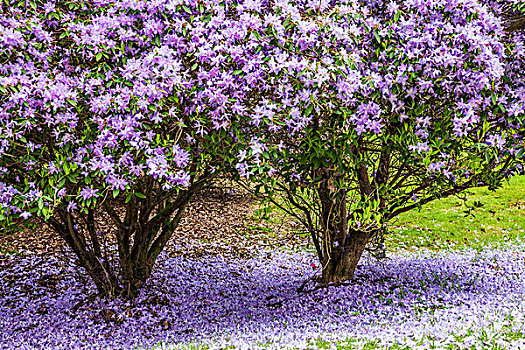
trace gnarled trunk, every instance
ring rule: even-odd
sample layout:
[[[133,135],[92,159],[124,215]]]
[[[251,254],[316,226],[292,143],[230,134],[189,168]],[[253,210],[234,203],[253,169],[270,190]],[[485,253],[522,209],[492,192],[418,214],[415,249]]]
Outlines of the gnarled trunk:
[[[322,279],[321,283],[340,282],[352,279],[359,261],[365,248],[370,236],[368,232],[351,231],[345,239],[343,243],[336,246],[332,244],[331,250],[323,262]]]
[[[318,251],[319,257],[322,264],[322,272],[321,283],[340,282],[348,280],[353,278],[358,263],[372,234],[372,233],[353,229],[349,221],[347,207],[347,193],[345,189],[337,185],[338,177],[325,171],[326,180],[322,182],[318,189],[318,193],[321,204],[322,242],[316,245],[320,247]]]
[[[169,206],[161,210],[152,218],[145,216],[141,216],[138,212],[131,216],[136,222],[134,226],[132,223],[120,227],[117,234],[117,240],[119,251],[119,261],[121,269],[122,292],[122,296],[131,299],[136,296],[141,286],[145,284],[153,269],[157,258],[167,244],[173,233],[178,226],[187,205],[197,188],[183,194],[179,194],[178,198]],[[133,243],[130,242],[130,236],[134,236]]]
[[[79,265],[84,268],[95,285],[100,296],[111,298],[115,297],[134,298],[150,276],[157,258],[168,242],[178,225],[186,207],[193,195],[211,178],[206,172],[201,179],[175,195],[165,194],[164,200],[159,201],[157,197],[160,190],[149,186],[149,190],[142,190],[147,194],[145,198],[131,197],[125,205],[123,217],[117,213],[114,204],[123,205],[117,201],[111,202],[107,200],[102,203],[102,207],[73,213],[61,208],[57,209],[56,215],[50,218],[48,222],[54,230],[58,232],[78,258]],[[102,225],[108,216],[113,224],[111,231],[106,224]],[[118,254],[113,253],[110,247],[116,242]]]

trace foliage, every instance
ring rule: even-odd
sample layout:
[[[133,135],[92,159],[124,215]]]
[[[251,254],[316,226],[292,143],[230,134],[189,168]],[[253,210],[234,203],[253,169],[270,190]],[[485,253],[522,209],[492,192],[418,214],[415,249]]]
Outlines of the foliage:
[[[252,72],[264,56],[250,38],[243,39],[251,30],[251,15],[238,18],[227,12],[236,4],[208,2],[140,1],[112,1],[2,2],[0,20],[0,202],[4,219],[37,217],[48,222],[66,240],[103,294],[115,295],[122,286],[128,295],[134,294],[150,273],[156,258],[172,234],[190,197],[232,161],[232,147],[241,143],[237,133],[247,115],[246,106],[258,90],[251,83],[258,78],[259,71]],[[118,247],[118,265],[109,248],[115,240]],[[116,276],[118,269],[121,273],[120,281]]]
[[[268,64],[273,72],[266,78],[273,87],[270,108],[259,112],[269,126],[250,155],[253,166],[247,161],[238,165],[241,175],[254,173],[260,181],[260,190],[267,195],[279,192],[288,200],[291,214],[300,219],[311,233],[320,260],[325,268],[322,276],[324,281],[350,278],[365,244],[381,235],[385,223],[401,213],[417,208],[438,198],[459,193],[469,188],[483,186],[493,189],[499,188],[502,181],[523,166],[517,162],[524,155],[523,126],[525,108],[523,32],[505,32],[501,12],[503,3],[454,0],[437,0],[429,2],[409,1],[390,2],[276,2],[276,17],[269,32],[270,42],[275,48]]]

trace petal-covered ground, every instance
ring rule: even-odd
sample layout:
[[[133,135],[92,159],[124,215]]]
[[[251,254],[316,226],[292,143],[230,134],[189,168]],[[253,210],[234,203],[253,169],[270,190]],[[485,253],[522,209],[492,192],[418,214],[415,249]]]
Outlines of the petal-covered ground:
[[[0,256],[0,349],[137,349],[159,345],[208,344],[210,348],[221,348],[231,345],[241,348],[304,348],[308,346],[327,345],[322,341],[338,343],[376,341],[379,346],[402,344],[414,348],[445,347],[449,344],[460,344],[461,349],[472,343],[486,343],[507,348],[520,346],[525,338],[525,244],[511,247],[478,251],[469,250],[434,253],[428,251],[395,253],[383,261],[363,259],[353,284],[316,290],[313,283],[307,283],[301,293],[296,290],[317,270],[313,255],[305,252],[263,251],[258,258],[229,260],[219,256],[195,259],[181,257],[162,259],[149,283],[134,302],[111,301],[84,297],[95,293],[92,285],[76,272],[71,263],[59,257],[33,257]]]

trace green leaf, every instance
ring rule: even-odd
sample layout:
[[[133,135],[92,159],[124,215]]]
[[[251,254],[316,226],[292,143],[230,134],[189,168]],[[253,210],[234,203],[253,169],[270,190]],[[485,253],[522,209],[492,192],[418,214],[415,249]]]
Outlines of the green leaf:
[[[119,194],[120,191],[118,189],[114,189],[112,193],[113,194],[113,198],[116,198]]]
[[[57,185],[57,188],[62,188],[64,185],[66,181],[66,177],[62,177],[61,180],[60,179]]]
[[[101,60],[103,54],[104,53],[100,52],[96,54],[96,58],[95,56],[97,62]]]
[[[69,99],[66,99],[67,102],[71,105],[75,107],[77,106],[77,101]]]
[[[376,40],[377,40],[378,43],[381,43],[381,39],[377,31],[374,31],[374,35]]]
[[[135,192],[135,195],[139,198],[146,199],[147,197],[145,195],[141,193]]]
[[[314,105],[313,107],[313,104],[309,104],[305,111],[304,115],[307,116],[308,116],[312,113]]]
[[[70,182],[75,183],[75,184],[78,183],[78,182],[74,175],[72,174],[68,174],[67,177],[68,178]]]

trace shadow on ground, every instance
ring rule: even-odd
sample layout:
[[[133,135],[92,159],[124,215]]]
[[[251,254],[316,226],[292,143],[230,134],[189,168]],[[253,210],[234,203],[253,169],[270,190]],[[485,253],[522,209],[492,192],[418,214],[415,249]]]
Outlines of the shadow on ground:
[[[380,262],[364,259],[352,284],[315,290],[312,283],[307,284],[304,292],[298,293],[297,288],[316,272],[312,268],[313,256],[307,253],[265,252],[259,257],[248,259],[225,259],[218,256],[196,259],[182,257],[162,258],[151,280],[134,302],[112,301],[84,297],[95,292],[91,284],[75,271],[70,262],[54,257],[0,257],[0,348],[5,349],[131,349],[158,343],[209,342],[216,344],[302,344],[318,337],[338,338],[353,337],[392,337],[419,336],[429,331],[436,336],[447,337],[451,326],[463,319],[464,324],[480,327],[491,318],[505,317],[506,309],[523,308],[524,276],[524,251],[510,250],[463,251],[432,255],[428,252],[397,255]]]

